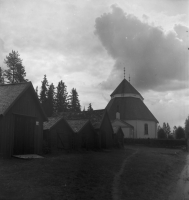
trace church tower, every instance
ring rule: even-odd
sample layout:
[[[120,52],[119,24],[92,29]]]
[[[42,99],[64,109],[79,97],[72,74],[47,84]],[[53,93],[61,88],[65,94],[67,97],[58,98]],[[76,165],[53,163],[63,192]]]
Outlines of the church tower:
[[[111,120],[115,120],[117,117],[115,116],[119,116],[119,119],[129,124],[134,127],[134,131],[132,137],[135,138],[157,138],[157,125],[158,121],[157,120],[144,103],[143,101],[144,99],[140,93],[126,80],[125,75],[123,80],[117,87],[110,96],[111,96],[111,99],[106,107],[108,113]],[[124,132],[124,137],[130,137],[125,133]]]

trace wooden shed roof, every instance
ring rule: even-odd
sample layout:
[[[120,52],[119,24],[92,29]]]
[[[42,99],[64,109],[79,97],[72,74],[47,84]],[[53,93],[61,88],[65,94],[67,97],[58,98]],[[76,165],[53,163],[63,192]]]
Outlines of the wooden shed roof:
[[[61,116],[57,116],[55,117],[49,117],[47,122],[44,122],[43,125],[43,130],[48,130],[52,128],[62,119],[64,118]]]
[[[8,112],[8,111],[19,99],[29,88],[31,88],[34,98],[41,112],[44,119],[45,120],[47,120],[47,118],[41,106],[37,96],[34,90],[33,86],[31,82],[22,82],[24,83],[8,84],[4,84],[0,85],[0,115],[3,116]]]
[[[98,128],[100,127],[106,111],[105,109],[100,109],[102,110],[85,111],[81,112],[65,112],[61,113],[61,117],[62,115],[64,119],[69,120],[81,120],[85,119],[90,120],[90,121],[92,124],[94,128]]]
[[[74,132],[78,132],[90,121],[88,120],[83,119],[81,120],[67,120],[67,121],[69,125],[72,129]]]

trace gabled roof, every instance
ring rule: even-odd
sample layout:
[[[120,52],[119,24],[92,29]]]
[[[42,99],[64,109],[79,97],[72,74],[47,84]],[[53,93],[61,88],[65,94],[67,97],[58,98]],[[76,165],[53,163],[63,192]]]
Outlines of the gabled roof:
[[[86,111],[80,112],[67,112],[59,113],[59,115],[64,116],[62,117],[68,121],[69,120],[81,120],[85,119],[90,120],[94,128],[99,128],[101,124],[104,117],[104,115],[106,111],[107,110],[103,109],[101,110]]]
[[[62,116],[59,116],[55,117],[49,117],[47,122],[44,122],[43,125],[43,130],[48,130],[54,127],[59,121],[63,119],[63,117]]]
[[[47,118],[40,104],[31,82],[25,82],[21,83],[11,84],[6,84],[0,85],[0,115],[4,116],[8,111],[18,100],[24,93],[26,91],[30,88],[31,88],[34,98],[45,120],[47,120]]]
[[[157,120],[146,106],[140,99],[136,98],[129,97],[125,98],[119,97],[111,99],[106,108],[108,112],[110,119],[113,120],[116,118],[117,106],[119,106],[120,118],[120,119],[125,120],[139,120],[154,121],[158,123],[158,121]]]
[[[135,94],[139,95],[143,98],[139,92],[125,79],[123,79],[123,80],[117,87],[110,96],[112,96],[116,94]]]
[[[113,125],[113,123],[117,121],[121,123],[121,124],[123,124],[118,126],[125,127],[129,127],[133,129],[134,129],[134,127],[128,123],[120,119],[116,119],[111,121],[113,127],[116,127],[118,125]]]
[[[74,132],[78,132],[90,121],[88,120],[83,119],[81,120],[67,120],[67,122]]]

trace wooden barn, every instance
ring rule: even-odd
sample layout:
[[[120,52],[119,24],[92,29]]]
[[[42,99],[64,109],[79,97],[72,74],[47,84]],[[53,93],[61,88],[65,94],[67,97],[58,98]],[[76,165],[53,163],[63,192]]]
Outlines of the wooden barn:
[[[47,118],[41,106],[32,84],[31,82],[27,82],[23,83],[13,84],[8,84],[0,85],[0,155],[4,157],[9,157],[13,155],[24,154],[34,154],[32,153],[38,154],[42,153],[43,133],[43,122],[47,120]]]
[[[122,148],[124,147],[124,134],[121,127],[119,126],[113,126],[114,133],[113,136],[113,143],[115,147]]]
[[[50,150],[50,151],[58,149],[70,150],[75,148],[76,146],[76,144],[74,142],[74,132],[67,122],[66,121],[62,116],[57,116],[55,117],[50,117],[48,118],[48,122],[44,122],[43,132],[44,144],[44,148],[46,148]]]
[[[67,120],[72,119],[77,119],[81,120],[82,119],[89,119],[96,132],[98,136],[99,137],[95,139],[98,147],[101,148],[108,148],[112,147],[113,143],[113,134],[114,134],[110,119],[109,118],[107,111],[104,109],[101,110],[85,111],[77,113],[72,113],[68,112],[66,113],[62,113],[62,116]]]
[[[96,145],[96,140],[95,142],[96,136],[95,138],[96,133],[90,121],[86,119],[81,119],[79,120],[67,120],[68,123],[72,129],[75,133],[76,134],[75,139],[76,137],[76,142],[74,143],[78,144],[78,147],[88,149],[93,149],[97,148]]]

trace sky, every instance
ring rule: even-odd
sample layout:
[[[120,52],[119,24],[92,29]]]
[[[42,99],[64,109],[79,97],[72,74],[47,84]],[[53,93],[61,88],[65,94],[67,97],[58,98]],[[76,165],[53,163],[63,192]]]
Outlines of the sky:
[[[144,102],[159,122],[160,126],[165,122],[170,124],[171,128],[174,126],[184,126],[185,120],[189,114],[189,31],[189,0],[74,0],[0,0],[0,66],[5,69],[4,59],[12,50],[18,51],[23,62],[26,72],[26,78],[32,82],[34,87],[38,86],[40,91],[41,83],[45,74],[46,74],[49,84],[53,83],[56,86],[61,79],[67,86],[68,94],[73,87],[77,90],[82,109],[87,107],[91,102],[93,109],[104,109],[110,100],[110,95],[113,91],[124,78],[124,67],[125,69],[125,77],[128,81],[130,75],[131,83],[141,94],[144,98]]]

